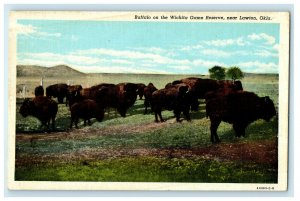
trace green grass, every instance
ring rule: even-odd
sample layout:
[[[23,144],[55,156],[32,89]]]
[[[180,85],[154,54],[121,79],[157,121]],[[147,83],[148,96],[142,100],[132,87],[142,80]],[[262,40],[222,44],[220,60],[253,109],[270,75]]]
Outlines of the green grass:
[[[56,164],[49,164],[41,166],[23,167],[17,168],[15,179],[19,181],[81,181],[130,182],[207,182],[230,183],[277,183],[277,171],[270,165],[263,165],[239,163],[224,161],[197,159],[173,158],[135,157],[136,158],[126,157],[111,160],[111,159],[90,162],[80,161],[76,163],[55,165]]]

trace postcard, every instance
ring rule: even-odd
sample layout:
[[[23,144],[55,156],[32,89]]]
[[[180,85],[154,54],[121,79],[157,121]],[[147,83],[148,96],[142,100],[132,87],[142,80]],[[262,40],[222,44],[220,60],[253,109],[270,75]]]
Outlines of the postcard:
[[[11,11],[9,17],[9,87],[8,180],[8,187],[12,190],[122,190],[231,191],[287,191],[288,159],[289,42],[290,29],[288,12],[148,12],[24,11]]]

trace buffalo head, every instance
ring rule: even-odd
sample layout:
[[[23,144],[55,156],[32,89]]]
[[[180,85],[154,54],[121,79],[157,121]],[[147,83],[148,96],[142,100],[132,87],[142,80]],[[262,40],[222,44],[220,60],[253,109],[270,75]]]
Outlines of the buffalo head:
[[[271,118],[276,115],[276,112],[273,101],[268,97],[270,96],[265,96],[267,97],[262,97],[261,100],[262,116],[263,119],[267,121],[270,121]]]
[[[19,111],[22,116],[25,117],[26,117],[31,114],[34,109],[34,105],[33,101],[27,98],[28,99],[25,99]]]
[[[237,80],[239,81],[234,81],[234,89],[237,90],[243,90],[243,87],[241,81]]]
[[[44,90],[43,86],[39,86],[35,88],[35,93],[34,91],[35,95],[36,96],[44,96]]]

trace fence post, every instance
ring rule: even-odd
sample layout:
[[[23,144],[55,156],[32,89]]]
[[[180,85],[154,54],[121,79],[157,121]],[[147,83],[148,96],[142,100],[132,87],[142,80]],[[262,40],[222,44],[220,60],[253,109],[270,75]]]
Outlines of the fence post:
[[[25,99],[26,95],[26,85],[23,85],[22,94],[23,99]]]
[[[42,86],[43,88],[44,78],[43,76],[40,81],[40,86]]]

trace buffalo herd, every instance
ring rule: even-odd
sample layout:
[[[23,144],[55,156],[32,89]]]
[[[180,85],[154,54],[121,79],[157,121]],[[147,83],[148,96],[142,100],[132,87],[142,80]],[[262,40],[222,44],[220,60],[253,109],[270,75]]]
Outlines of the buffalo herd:
[[[193,77],[189,77],[166,84],[165,88],[161,89],[157,89],[152,82],[147,85],[140,83],[122,83],[116,84],[104,83],[93,86],[89,88],[84,88],[80,85],[69,85],[62,83],[51,85],[46,88],[46,95],[45,97],[43,87],[39,86],[35,88],[35,97],[32,99],[25,99],[19,111],[23,117],[30,115],[39,119],[43,126],[50,127],[50,119],[52,122],[52,128],[55,129],[55,120],[58,109],[57,103],[62,103],[65,97],[66,104],[69,108],[71,115],[70,129],[75,124],[76,129],[80,118],[84,120],[84,125],[91,124],[90,118],[95,118],[99,121],[103,120],[105,112],[107,108],[115,108],[122,117],[126,117],[127,110],[134,105],[138,96],[141,100],[144,96],[144,114],[148,114],[148,107],[155,116],[155,122],[164,122],[162,115],[162,110],[168,110],[173,111],[177,122],[181,121],[180,117],[182,112],[187,121],[191,121],[190,111],[199,111],[199,99],[205,99],[206,107],[206,116],[210,119],[211,143],[220,142],[217,132],[218,127],[221,121],[227,122],[233,125],[236,137],[245,136],[245,129],[251,123],[259,119],[263,119],[269,121],[276,113],[273,101],[268,97],[258,97],[255,93],[244,91],[241,81],[204,79]],[[51,97],[57,98],[58,102],[54,101]]]

